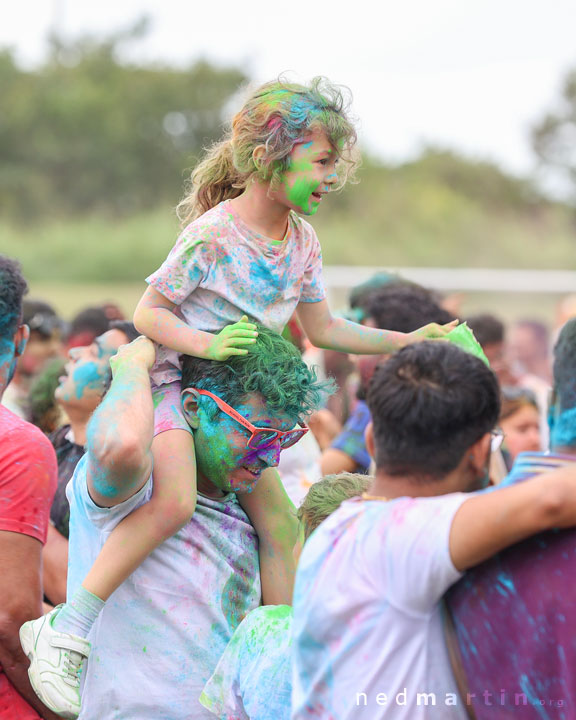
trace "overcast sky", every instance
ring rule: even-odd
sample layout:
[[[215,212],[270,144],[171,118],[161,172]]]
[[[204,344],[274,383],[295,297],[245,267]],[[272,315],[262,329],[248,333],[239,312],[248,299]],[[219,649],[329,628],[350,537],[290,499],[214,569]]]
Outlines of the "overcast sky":
[[[351,88],[363,144],[385,159],[397,161],[417,152],[425,142],[456,148],[474,156],[496,160],[517,173],[531,170],[535,165],[529,142],[529,126],[557,102],[564,73],[576,64],[576,2],[572,0],[382,0],[325,3],[309,0],[275,3],[264,0],[103,0],[96,4],[69,0],[20,0],[12,4],[6,1],[0,25],[0,44],[15,47],[19,59],[28,65],[40,62],[45,53],[47,32],[56,25],[66,38],[89,32],[103,34],[127,26],[144,13],[152,20],[151,34],[134,48],[139,58],[185,64],[201,56],[219,63],[241,64],[256,81],[268,80],[287,70],[297,79],[306,80],[319,73]]]

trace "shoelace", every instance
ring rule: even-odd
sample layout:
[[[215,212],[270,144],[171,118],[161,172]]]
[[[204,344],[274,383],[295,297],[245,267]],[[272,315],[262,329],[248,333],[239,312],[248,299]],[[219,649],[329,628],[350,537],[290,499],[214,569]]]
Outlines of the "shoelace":
[[[67,684],[74,688],[79,688],[80,684],[80,678],[85,658],[82,654],[73,651],[69,653],[65,653],[64,669],[66,673],[64,680]]]

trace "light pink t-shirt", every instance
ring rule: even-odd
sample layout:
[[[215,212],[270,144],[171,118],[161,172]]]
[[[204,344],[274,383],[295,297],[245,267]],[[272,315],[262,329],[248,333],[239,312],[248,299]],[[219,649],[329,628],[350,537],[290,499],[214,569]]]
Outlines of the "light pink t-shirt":
[[[321,275],[322,266],[320,245],[312,227],[294,212],[290,212],[287,235],[279,244],[251,230],[238,216],[228,201],[224,201],[190,224],[182,233],[162,266],[146,280],[152,287],[177,306],[174,313],[191,327],[216,334],[226,325],[236,322],[244,315],[277,332],[282,332],[299,302],[318,302],[326,297]],[[152,375],[156,386],[179,379],[178,353],[161,346]]]

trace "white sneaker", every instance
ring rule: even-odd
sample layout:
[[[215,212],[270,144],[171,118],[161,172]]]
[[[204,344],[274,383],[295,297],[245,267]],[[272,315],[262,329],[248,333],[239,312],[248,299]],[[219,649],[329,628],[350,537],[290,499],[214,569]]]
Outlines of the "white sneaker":
[[[56,631],[51,624],[63,605],[59,605],[49,613],[35,620],[26,622],[19,630],[20,641],[24,652],[31,661],[28,673],[31,684],[36,694],[45,705],[55,713],[68,720],[76,720],[81,710],[80,687],[80,677],[84,662],[89,656],[91,645],[87,640],[75,635]]]

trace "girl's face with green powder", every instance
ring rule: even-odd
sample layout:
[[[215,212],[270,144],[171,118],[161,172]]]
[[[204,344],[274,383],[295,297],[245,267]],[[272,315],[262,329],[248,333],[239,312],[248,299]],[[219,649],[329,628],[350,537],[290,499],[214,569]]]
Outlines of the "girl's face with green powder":
[[[332,186],[337,180],[336,165],[338,158],[337,153],[331,145],[324,131],[315,128],[302,141],[294,146],[290,157],[291,161],[289,169],[284,173],[281,186],[275,195],[275,199],[284,205],[297,212],[306,215],[314,215],[317,211],[325,194],[329,192]]]

